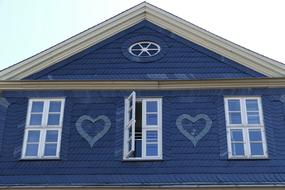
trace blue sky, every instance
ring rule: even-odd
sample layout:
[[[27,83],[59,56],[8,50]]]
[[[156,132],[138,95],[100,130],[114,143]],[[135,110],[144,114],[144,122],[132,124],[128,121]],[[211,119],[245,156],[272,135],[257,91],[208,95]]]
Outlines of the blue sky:
[[[0,69],[3,69],[11,65],[23,60],[60,42],[117,14],[141,2],[141,0],[0,0]],[[164,0],[148,0],[147,2],[157,6],[207,30],[247,48],[282,62],[285,63],[285,25],[284,23],[285,13],[284,9],[285,5],[285,0],[250,0],[252,1],[244,0],[233,1],[225,0]]]

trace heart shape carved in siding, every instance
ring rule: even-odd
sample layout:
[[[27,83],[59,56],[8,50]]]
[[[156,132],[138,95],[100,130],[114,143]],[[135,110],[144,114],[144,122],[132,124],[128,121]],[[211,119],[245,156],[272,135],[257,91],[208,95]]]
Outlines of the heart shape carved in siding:
[[[95,119],[87,115],[83,115],[77,120],[76,124],[76,128],[78,132],[89,144],[91,148],[93,147],[95,143],[99,140],[107,133],[111,126],[111,122],[109,118],[107,116],[103,115],[101,115],[95,118]],[[91,136],[83,127],[83,122],[85,121],[89,121],[93,123],[94,125],[97,121],[98,122],[102,120],[104,122],[103,129],[96,134],[95,136]],[[95,125],[94,126],[95,128]]]
[[[194,147],[195,147],[200,140],[208,133],[212,125],[212,120],[205,114],[199,114],[194,117],[191,116],[187,114],[183,114],[179,116],[176,121],[176,125],[180,132],[188,139],[193,143]],[[196,135],[194,135],[187,131],[183,126],[183,120],[188,120],[192,122],[193,123],[197,122],[199,120],[205,120],[205,125],[203,129]]]

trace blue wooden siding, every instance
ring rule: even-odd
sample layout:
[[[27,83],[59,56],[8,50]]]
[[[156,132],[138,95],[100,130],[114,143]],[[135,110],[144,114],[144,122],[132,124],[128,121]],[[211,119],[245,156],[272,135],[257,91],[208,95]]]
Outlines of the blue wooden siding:
[[[176,80],[237,78],[265,77],[265,76],[200,46],[178,36],[147,21],[142,22],[111,37],[104,41],[52,66],[30,76],[25,79],[45,79],[50,80],[63,79],[67,80],[71,79],[80,80],[152,80]],[[135,41],[150,40],[156,42],[161,45],[162,51],[158,56],[147,60],[136,59],[129,54],[127,48]]]
[[[161,96],[163,100],[163,161],[122,161],[123,143],[124,99],[131,91],[75,91],[31,92],[27,91],[19,92],[7,92],[2,95],[11,103],[6,110],[5,127],[1,124],[2,137],[1,142],[0,173],[0,185],[134,185],[142,185],[209,184],[282,184],[285,180],[285,138],[284,103],[279,100],[285,93],[285,89],[246,89],[224,90],[165,91],[136,91],[139,97]],[[226,95],[256,95],[262,97],[264,115],[269,158],[264,160],[227,160],[227,151],[226,132],[223,99]],[[28,161],[20,160],[27,107],[28,97],[66,97],[65,111],[62,136],[60,160],[34,160]],[[193,116],[206,113],[214,122],[208,134],[203,139],[199,141],[196,147],[180,133],[176,126],[176,118],[182,114],[189,114]],[[111,127],[107,134],[95,144],[93,148],[78,134],[75,125],[76,120],[83,115],[89,115],[93,117],[100,115],[107,115],[111,121]],[[204,125],[198,122],[197,125]]]

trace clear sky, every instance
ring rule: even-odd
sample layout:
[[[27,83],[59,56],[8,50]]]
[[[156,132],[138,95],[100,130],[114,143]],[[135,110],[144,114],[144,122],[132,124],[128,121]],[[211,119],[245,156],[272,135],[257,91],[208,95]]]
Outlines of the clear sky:
[[[23,60],[64,40],[113,16],[133,6],[142,2],[142,0],[0,0],[0,69],[2,69]],[[281,62],[285,63],[285,0],[195,0],[148,0],[148,2],[182,18],[207,30],[222,37],[259,53]]]

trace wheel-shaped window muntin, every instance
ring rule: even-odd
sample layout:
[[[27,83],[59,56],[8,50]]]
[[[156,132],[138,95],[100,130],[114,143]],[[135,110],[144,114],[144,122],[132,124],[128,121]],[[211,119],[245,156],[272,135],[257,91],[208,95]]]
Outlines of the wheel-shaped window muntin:
[[[161,49],[159,45],[153,42],[149,41],[140,41],[135,43],[129,47],[129,53],[133,55],[133,56],[142,57],[151,57],[157,55],[160,51]]]

